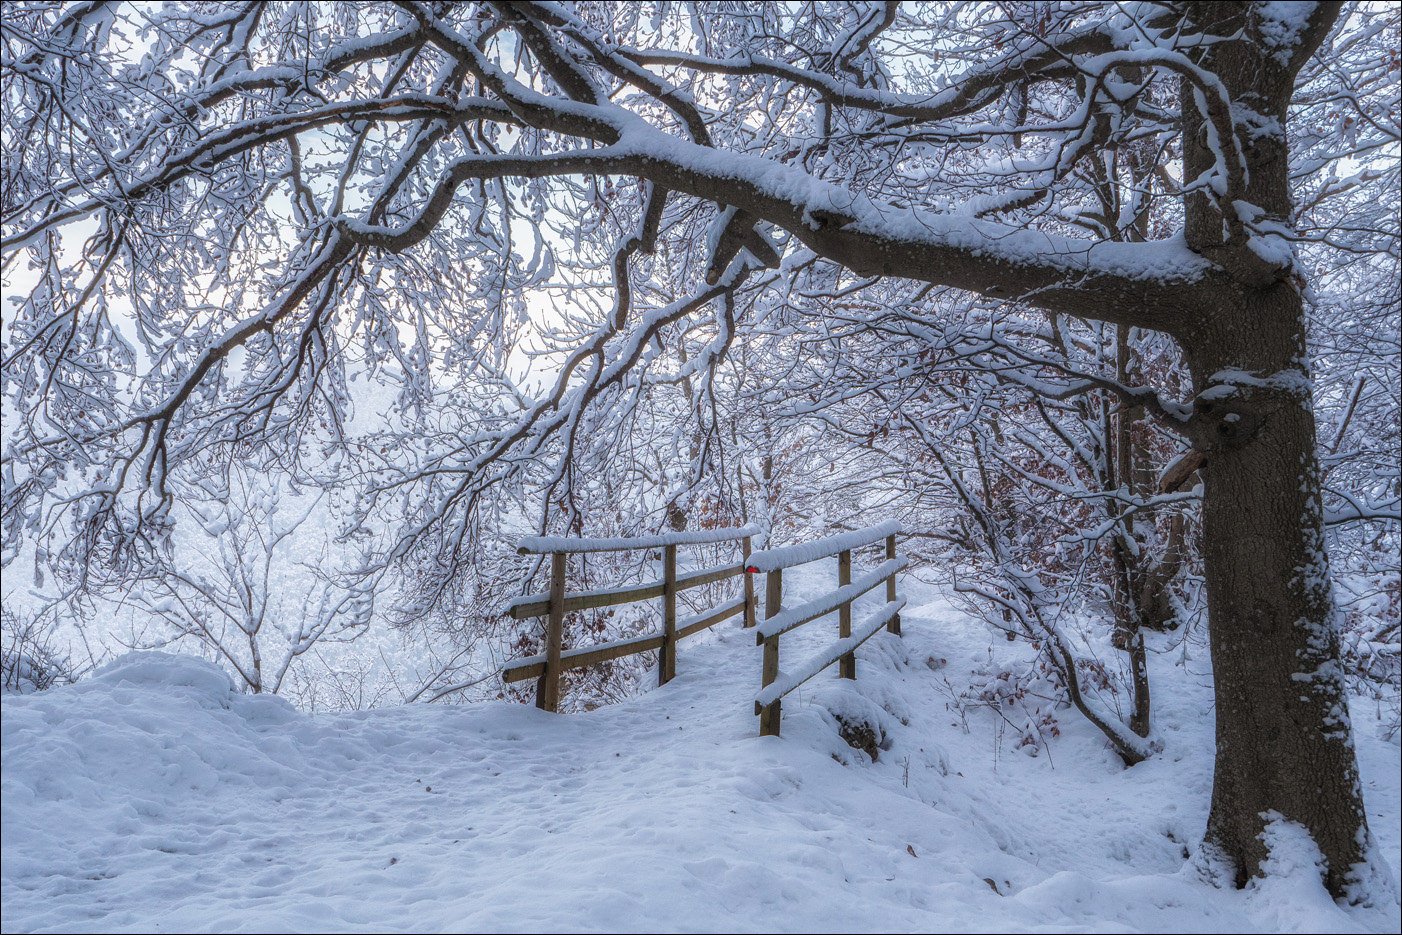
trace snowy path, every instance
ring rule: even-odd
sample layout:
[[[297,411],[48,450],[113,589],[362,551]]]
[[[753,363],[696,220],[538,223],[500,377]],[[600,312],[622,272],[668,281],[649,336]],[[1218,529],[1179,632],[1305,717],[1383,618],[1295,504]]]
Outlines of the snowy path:
[[[1049,761],[1005,751],[995,764],[992,717],[965,732],[946,714],[930,655],[960,666],[988,651],[988,636],[913,583],[904,640],[881,634],[860,650],[856,686],[822,676],[786,700],[783,738],[759,739],[750,699],[758,686],[759,652],[735,620],[682,644],[676,681],[630,701],[582,715],[554,716],[517,704],[385,709],[346,715],[301,715],[279,700],[231,694],[219,672],[201,662],[156,655],[131,657],[76,687],[3,701],[3,926],[6,931],[642,930],[1186,931],[1397,930],[1397,910],[1340,910],[1319,890],[1285,877],[1244,893],[1214,891],[1183,870],[1182,844],[1200,836],[1210,782],[1211,724],[1201,689],[1160,710],[1171,753],[1126,773],[1093,735],[1069,719]],[[1397,746],[1364,743],[1370,809],[1395,867],[1398,847]],[[890,733],[892,747],[873,765],[840,741],[830,711],[866,712]],[[829,627],[816,622],[783,643],[787,659],[816,648]]]

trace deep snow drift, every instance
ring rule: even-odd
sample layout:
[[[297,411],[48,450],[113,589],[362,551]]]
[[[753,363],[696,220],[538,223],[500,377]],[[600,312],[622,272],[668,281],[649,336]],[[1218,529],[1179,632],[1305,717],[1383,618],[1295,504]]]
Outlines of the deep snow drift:
[[[1278,874],[1242,892],[1213,889],[1183,859],[1202,833],[1210,790],[1212,731],[1206,660],[1181,651],[1152,659],[1165,754],[1126,772],[1091,728],[1067,713],[1047,756],[1022,756],[1005,743],[993,711],[950,714],[944,679],[1012,649],[911,580],[902,639],[882,633],[859,651],[856,684],[823,675],[786,699],[782,738],[759,739],[751,700],[759,683],[759,651],[735,619],[681,645],[676,681],[630,701],[579,715],[550,715],[522,705],[414,706],[338,715],[304,715],[277,698],[239,695],[218,668],[188,658],[148,653],[124,657],[84,683],[3,702],[3,926],[6,931],[557,930],[1398,931],[1398,906],[1340,909],[1315,881],[1307,845],[1279,828]],[[1360,750],[1370,822],[1393,869],[1399,865],[1399,755],[1358,711]],[[875,763],[840,740],[833,712],[879,722],[890,743]],[[784,658],[800,659],[834,636],[822,621],[784,638]],[[792,577],[795,598],[809,581],[832,581],[832,568],[819,566]]]

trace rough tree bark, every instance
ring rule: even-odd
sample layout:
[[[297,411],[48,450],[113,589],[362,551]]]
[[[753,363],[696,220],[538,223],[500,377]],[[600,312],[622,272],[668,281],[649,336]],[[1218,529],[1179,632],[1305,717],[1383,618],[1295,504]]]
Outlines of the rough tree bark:
[[[1186,199],[1188,244],[1224,269],[1202,288],[1202,305],[1179,337],[1188,353],[1197,401],[1190,427],[1195,449],[1204,454],[1204,557],[1216,699],[1216,772],[1206,842],[1207,855],[1228,859],[1241,886],[1267,856],[1261,834],[1276,815],[1306,826],[1326,859],[1326,884],[1334,895],[1345,895],[1351,872],[1364,859],[1368,833],[1351,733],[1324,537],[1320,480],[1306,350],[1306,321],[1299,283],[1233,241],[1240,236],[1214,200],[1200,193]],[[1186,6],[1187,17],[1206,32],[1239,38],[1210,46],[1200,63],[1224,82],[1232,98],[1279,122],[1279,131],[1241,140],[1249,166],[1241,197],[1289,230],[1292,209],[1284,128],[1295,74],[1326,34],[1338,12],[1338,4],[1318,4],[1306,34],[1288,62],[1262,36],[1250,3],[1199,3]],[[1185,178],[1205,169],[1213,158],[1205,143],[1207,116],[1198,112],[1190,88],[1183,88]]]
[[[1235,864],[1239,885],[1267,857],[1260,835],[1274,813],[1308,828],[1328,862],[1327,881],[1331,892],[1342,895],[1352,866],[1362,860],[1367,830],[1350,727],[1324,540],[1314,420],[1301,367],[1305,351],[1300,295],[1284,283],[1262,290],[1239,289],[1216,303],[1216,323],[1191,343],[1193,379],[1201,395],[1222,387],[1218,374],[1231,370],[1274,376],[1274,385],[1241,387],[1220,402],[1200,401],[1194,421],[1196,447],[1205,452],[1203,545],[1216,702],[1216,769],[1206,845]]]

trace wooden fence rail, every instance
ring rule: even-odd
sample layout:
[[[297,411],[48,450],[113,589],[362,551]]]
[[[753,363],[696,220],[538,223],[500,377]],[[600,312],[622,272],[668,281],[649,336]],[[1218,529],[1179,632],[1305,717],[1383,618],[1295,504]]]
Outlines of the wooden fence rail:
[[[510,661],[502,672],[507,684],[537,678],[536,705],[549,711],[558,711],[562,672],[642,652],[659,651],[658,679],[661,686],[676,676],[676,644],[684,638],[741,613],[746,627],[756,629],[756,644],[763,647],[760,693],[754,699],[762,735],[779,735],[782,697],[837,662],[841,678],[856,679],[855,650],[882,629],[900,635],[900,611],[906,603],[896,594],[896,575],[907,567],[907,560],[896,555],[896,536],[901,530],[900,522],[890,522],[793,546],[751,553],[751,538],[760,530],[748,527],[625,539],[575,539],[531,536],[517,544],[521,554],[551,554],[551,573],[549,590],[516,598],[507,609],[513,620],[547,616],[545,653]],[[658,598],[663,600],[661,631],[613,642],[562,650],[565,613]],[[568,554],[662,548],[663,579],[635,586],[566,593],[564,586]],[[839,617],[839,640],[790,671],[779,670],[780,636],[836,611]],[[783,607],[783,569],[837,555],[838,588],[786,611]],[[744,575],[744,594],[694,616],[677,619],[677,593],[736,576]],[[677,574],[677,551],[680,546],[735,541],[741,542],[742,562]],[[885,540],[885,560],[853,580],[852,551]],[[853,627],[852,602],[885,583],[886,604]],[[757,622],[754,574],[766,573],[765,621]]]
[[[895,576],[907,566],[907,560],[896,555],[896,536],[902,529],[897,520],[883,524],[785,548],[757,552],[747,560],[746,572],[767,574],[764,622],[756,628],[756,643],[763,647],[760,693],[755,697],[755,712],[760,718],[760,735],[780,735],[781,698],[834,663],[839,663],[839,677],[856,679],[855,649],[882,629],[900,635],[900,611],[906,603],[896,595]],[[837,555],[838,559],[838,589],[789,610],[782,609],[783,569]],[[781,635],[835,611],[839,614],[839,641],[786,673],[779,669],[779,643]],[[885,539],[885,561],[853,582],[851,575],[851,551]],[[882,584],[886,585],[887,604],[852,628],[852,601]]]
[[[548,591],[516,598],[507,609],[513,620],[547,616],[545,653],[510,661],[503,669],[503,681],[511,683],[537,678],[536,706],[556,712],[560,699],[560,677],[564,671],[643,652],[659,651],[659,685],[668,683],[676,674],[676,646],[680,640],[743,612],[747,628],[757,623],[753,583],[747,574],[744,595],[694,616],[677,619],[677,593],[744,573],[757,527],[734,528],[623,539],[597,539],[530,537],[517,543],[520,554],[551,554],[551,577]],[[563,616],[569,612],[657,598],[663,599],[662,631],[627,639],[563,651]],[[565,587],[567,554],[662,548],[664,578],[639,586],[567,593]],[[677,574],[677,551],[680,546],[737,541],[741,542],[742,562]]]

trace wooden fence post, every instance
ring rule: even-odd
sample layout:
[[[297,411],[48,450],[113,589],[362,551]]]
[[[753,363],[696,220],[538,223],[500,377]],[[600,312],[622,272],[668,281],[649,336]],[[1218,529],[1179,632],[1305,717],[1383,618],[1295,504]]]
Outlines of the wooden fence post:
[[[659,686],[665,684],[676,676],[676,612],[677,608],[676,587],[677,574],[676,569],[677,547],[674,543],[664,547],[663,640],[659,653]]]
[[[851,550],[842,550],[838,557],[838,579],[839,587],[851,585]],[[845,639],[852,636],[852,603],[849,601],[842,604],[839,609],[839,637]],[[839,678],[856,679],[854,652],[842,656],[839,663]]]
[[[886,595],[888,603],[897,600],[896,584],[895,575],[893,574],[886,579]],[[886,556],[887,560],[896,558],[896,537],[894,533],[886,537]],[[901,634],[900,616],[896,613],[887,625],[887,631],[897,635]]]
[[[558,711],[560,695],[561,653],[562,649],[566,561],[566,552],[553,552],[552,557],[552,568],[549,595],[549,611],[546,635],[546,657],[544,670],[537,687],[537,707],[553,712]]]
[[[744,572],[744,593],[745,603],[743,628],[753,628],[757,623],[755,591],[753,579],[749,572]],[[747,536],[742,539],[742,557],[747,568],[752,549],[751,537]]]
[[[762,675],[762,688],[770,685],[777,679],[779,660],[779,636],[775,635],[765,639],[763,646]],[[773,618],[780,612],[782,604],[782,568],[768,573],[767,578],[765,619]],[[776,736],[780,735],[781,699],[777,699],[760,710],[760,736]]]

